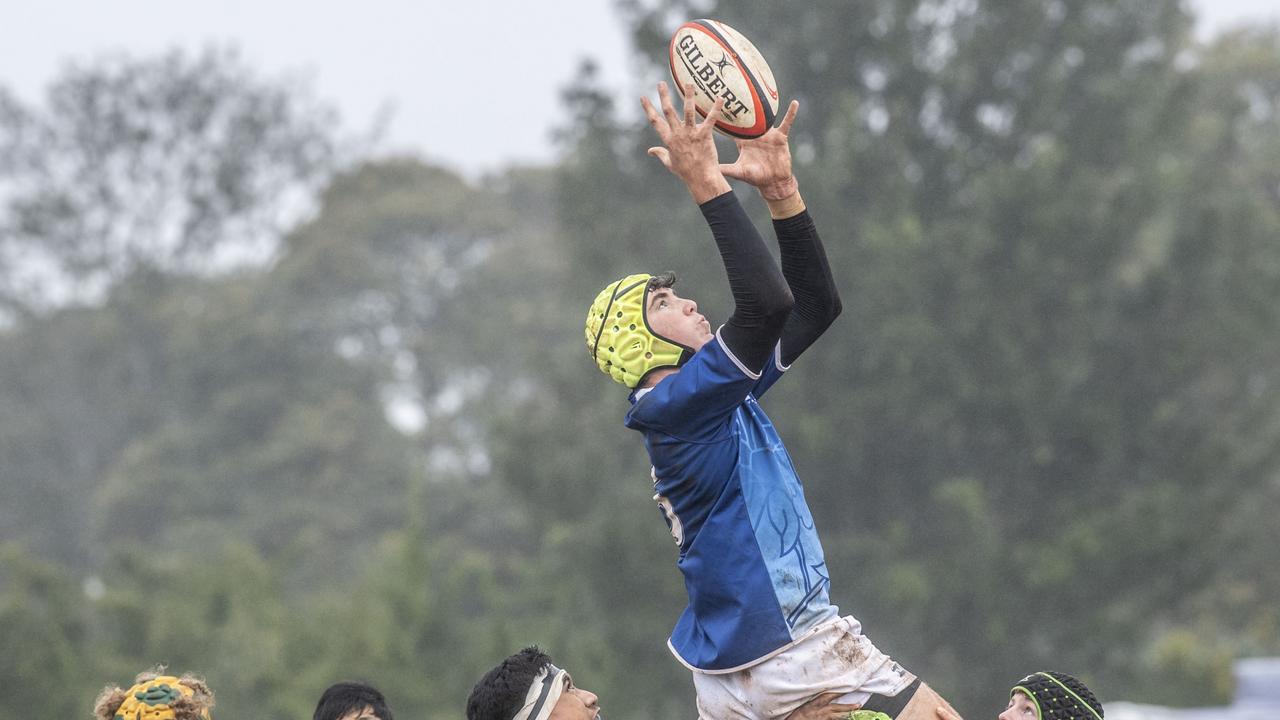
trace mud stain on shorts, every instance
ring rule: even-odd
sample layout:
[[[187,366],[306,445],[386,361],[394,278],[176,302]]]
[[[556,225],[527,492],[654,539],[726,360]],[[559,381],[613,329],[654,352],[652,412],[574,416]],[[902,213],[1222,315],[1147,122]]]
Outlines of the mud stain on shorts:
[[[836,641],[833,648],[834,656],[851,668],[856,668],[862,665],[867,659],[867,655],[861,644],[851,635],[845,634]]]

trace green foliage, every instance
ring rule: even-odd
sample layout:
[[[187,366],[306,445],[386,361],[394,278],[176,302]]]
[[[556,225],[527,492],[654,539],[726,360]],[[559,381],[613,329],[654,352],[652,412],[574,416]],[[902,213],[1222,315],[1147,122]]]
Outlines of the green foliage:
[[[836,601],[860,619],[873,640],[975,717],[992,712],[1013,678],[1044,667],[1078,674],[1103,698],[1204,705],[1229,698],[1231,657],[1280,653],[1278,534],[1280,250],[1280,38],[1245,32],[1196,46],[1177,3],[1108,2],[900,3],[620,3],[648,77],[661,77],[666,33],[686,15],[721,17],[760,43],[785,93],[802,101],[794,142],[799,180],[830,254],[846,313],[768,398],[822,531]],[[638,437],[621,426],[626,394],[587,361],[581,325],[587,304],[604,283],[627,272],[673,268],[709,317],[728,315],[728,293],[708,231],[679,184],[645,153],[653,131],[616,109],[588,64],[567,94],[561,162],[470,182],[407,157],[363,162],[332,178],[314,216],[285,235],[274,262],[201,279],[177,262],[138,262],[115,276],[97,303],[14,317],[0,339],[0,534],[0,633],[7,686],[0,718],[15,717],[62,689],[50,713],[85,713],[97,689],[160,662],[205,675],[219,696],[218,716],[304,717],[329,682],[364,678],[382,687],[401,716],[457,717],[473,681],[505,655],[537,642],[601,698],[608,717],[657,718],[690,713],[692,682],[663,644],[685,596]],[[35,116],[0,94],[0,127],[30,127]],[[86,220],[70,216],[54,225],[27,225],[32,241]],[[214,230],[192,234],[193,250],[216,246]],[[764,221],[762,204],[743,191],[748,210]],[[23,172],[11,153],[0,172]]]
[[[1189,587],[1213,588],[1226,558],[1262,542],[1258,535],[1229,548],[1222,534],[1194,532],[1264,486],[1274,465],[1274,378],[1269,370],[1276,291],[1276,184],[1260,178],[1236,185],[1241,169],[1258,165],[1234,154],[1247,136],[1262,150],[1275,96],[1262,66],[1275,60],[1275,37],[1189,48],[1185,17],[1170,3],[900,3],[786,6],[722,2],[695,14],[722,18],[758,40],[785,92],[802,100],[795,138],[802,187],[827,241],[847,313],[769,403],[801,470],[828,550],[836,597],[861,618],[872,637],[964,707],[980,707],[1011,678],[1043,664],[1116,680],[1102,694],[1141,693],[1125,653],[1111,649],[1144,643],[1157,622],[1185,613]],[[637,40],[661,35],[690,9],[683,3],[629,3]],[[1211,673],[1187,694],[1222,697]],[[847,380],[847,392],[832,392],[832,377]]]
[[[1162,634],[1149,650],[1147,657],[1140,658],[1147,680],[1145,687],[1139,687],[1139,692],[1166,705],[1200,706],[1229,704],[1234,688],[1234,680],[1230,672],[1231,662],[1238,651],[1220,639],[1222,635],[1212,632],[1205,634],[1199,629],[1176,629]]]
[[[90,666],[86,659],[88,625],[81,593],[72,579],[58,566],[31,554],[19,545],[8,543],[0,545],[0,644],[7,649],[0,657],[0,678],[4,678],[6,688],[4,701],[0,706],[0,719],[17,720],[34,714],[71,716],[83,713],[92,703],[93,687],[84,685],[85,670]]]
[[[178,51],[152,58],[106,57],[65,68],[48,90],[46,106],[29,108],[0,92],[0,269],[0,309],[20,314],[100,296],[100,291],[141,268],[194,272],[269,253],[282,227],[328,176],[337,156],[337,141],[332,135],[334,110],[312,99],[304,86],[259,78],[231,51],[210,50],[194,56]]]

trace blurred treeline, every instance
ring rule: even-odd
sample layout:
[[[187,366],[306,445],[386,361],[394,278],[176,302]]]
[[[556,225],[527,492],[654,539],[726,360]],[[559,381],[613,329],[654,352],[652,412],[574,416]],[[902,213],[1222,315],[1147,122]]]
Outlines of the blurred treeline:
[[[258,77],[231,53],[117,59],[66,68],[39,107],[0,91],[0,648],[0,718],[87,717],[95,691],[158,662],[204,674],[219,696],[219,718],[306,718],[327,683],[357,677],[382,686],[400,718],[456,718],[477,675],[510,652],[536,641],[601,697],[608,718],[693,717],[691,681],[664,646],[684,595],[638,437],[621,426],[626,394],[594,369],[583,348],[582,319],[591,296],[609,279],[634,269],[673,269],[712,319],[729,313],[728,293],[709,234],[681,186],[643,152],[654,138],[633,107],[616,108],[588,65],[567,79],[558,164],[468,180],[415,159],[375,157],[344,136],[327,105],[300,86]],[[847,311],[768,401],[803,477],[826,547],[836,602],[860,618],[872,639],[976,717],[994,716],[1012,680],[1035,668],[1081,675],[1103,698],[1206,705],[1229,698],[1231,658],[1280,652],[1280,60],[1275,31],[1242,31],[1199,44],[1181,4],[1167,0],[915,0],[697,3],[627,0],[617,10],[634,33],[637,78],[664,78],[665,38],[684,17],[719,17],[757,40],[785,94],[802,102],[793,138],[801,184],[829,251]],[[746,187],[739,194],[763,224],[763,206]]]

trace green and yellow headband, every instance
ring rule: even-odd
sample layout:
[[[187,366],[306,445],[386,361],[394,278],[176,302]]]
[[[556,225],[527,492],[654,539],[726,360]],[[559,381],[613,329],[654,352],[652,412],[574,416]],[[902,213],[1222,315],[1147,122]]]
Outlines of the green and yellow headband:
[[[114,698],[122,700],[116,708],[99,708],[99,717],[110,717],[114,720],[210,720],[209,708],[212,704],[212,696],[200,681],[192,681],[187,677],[180,678],[175,676],[160,675],[142,679],[123,693],[116,690]]]

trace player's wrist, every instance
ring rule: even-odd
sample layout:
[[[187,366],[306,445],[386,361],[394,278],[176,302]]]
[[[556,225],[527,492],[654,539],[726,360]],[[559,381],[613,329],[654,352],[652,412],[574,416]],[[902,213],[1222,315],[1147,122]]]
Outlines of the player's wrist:
[[[717,172],[713,175],[709,175],[685,179],[686,186],[696,203],[700,205],[731,190],[729,182]]]
[[[777,199],[772,199],[767,196],[764,197],[772,219],[781,220],[796,216],[806,209],[805,202],[796,188],[790,195]]]
[[[798,193],[798,180],[792,175],[784,179],[763,184],[759,186],[759,190],[763,198],[767,201],[782,201]]]

